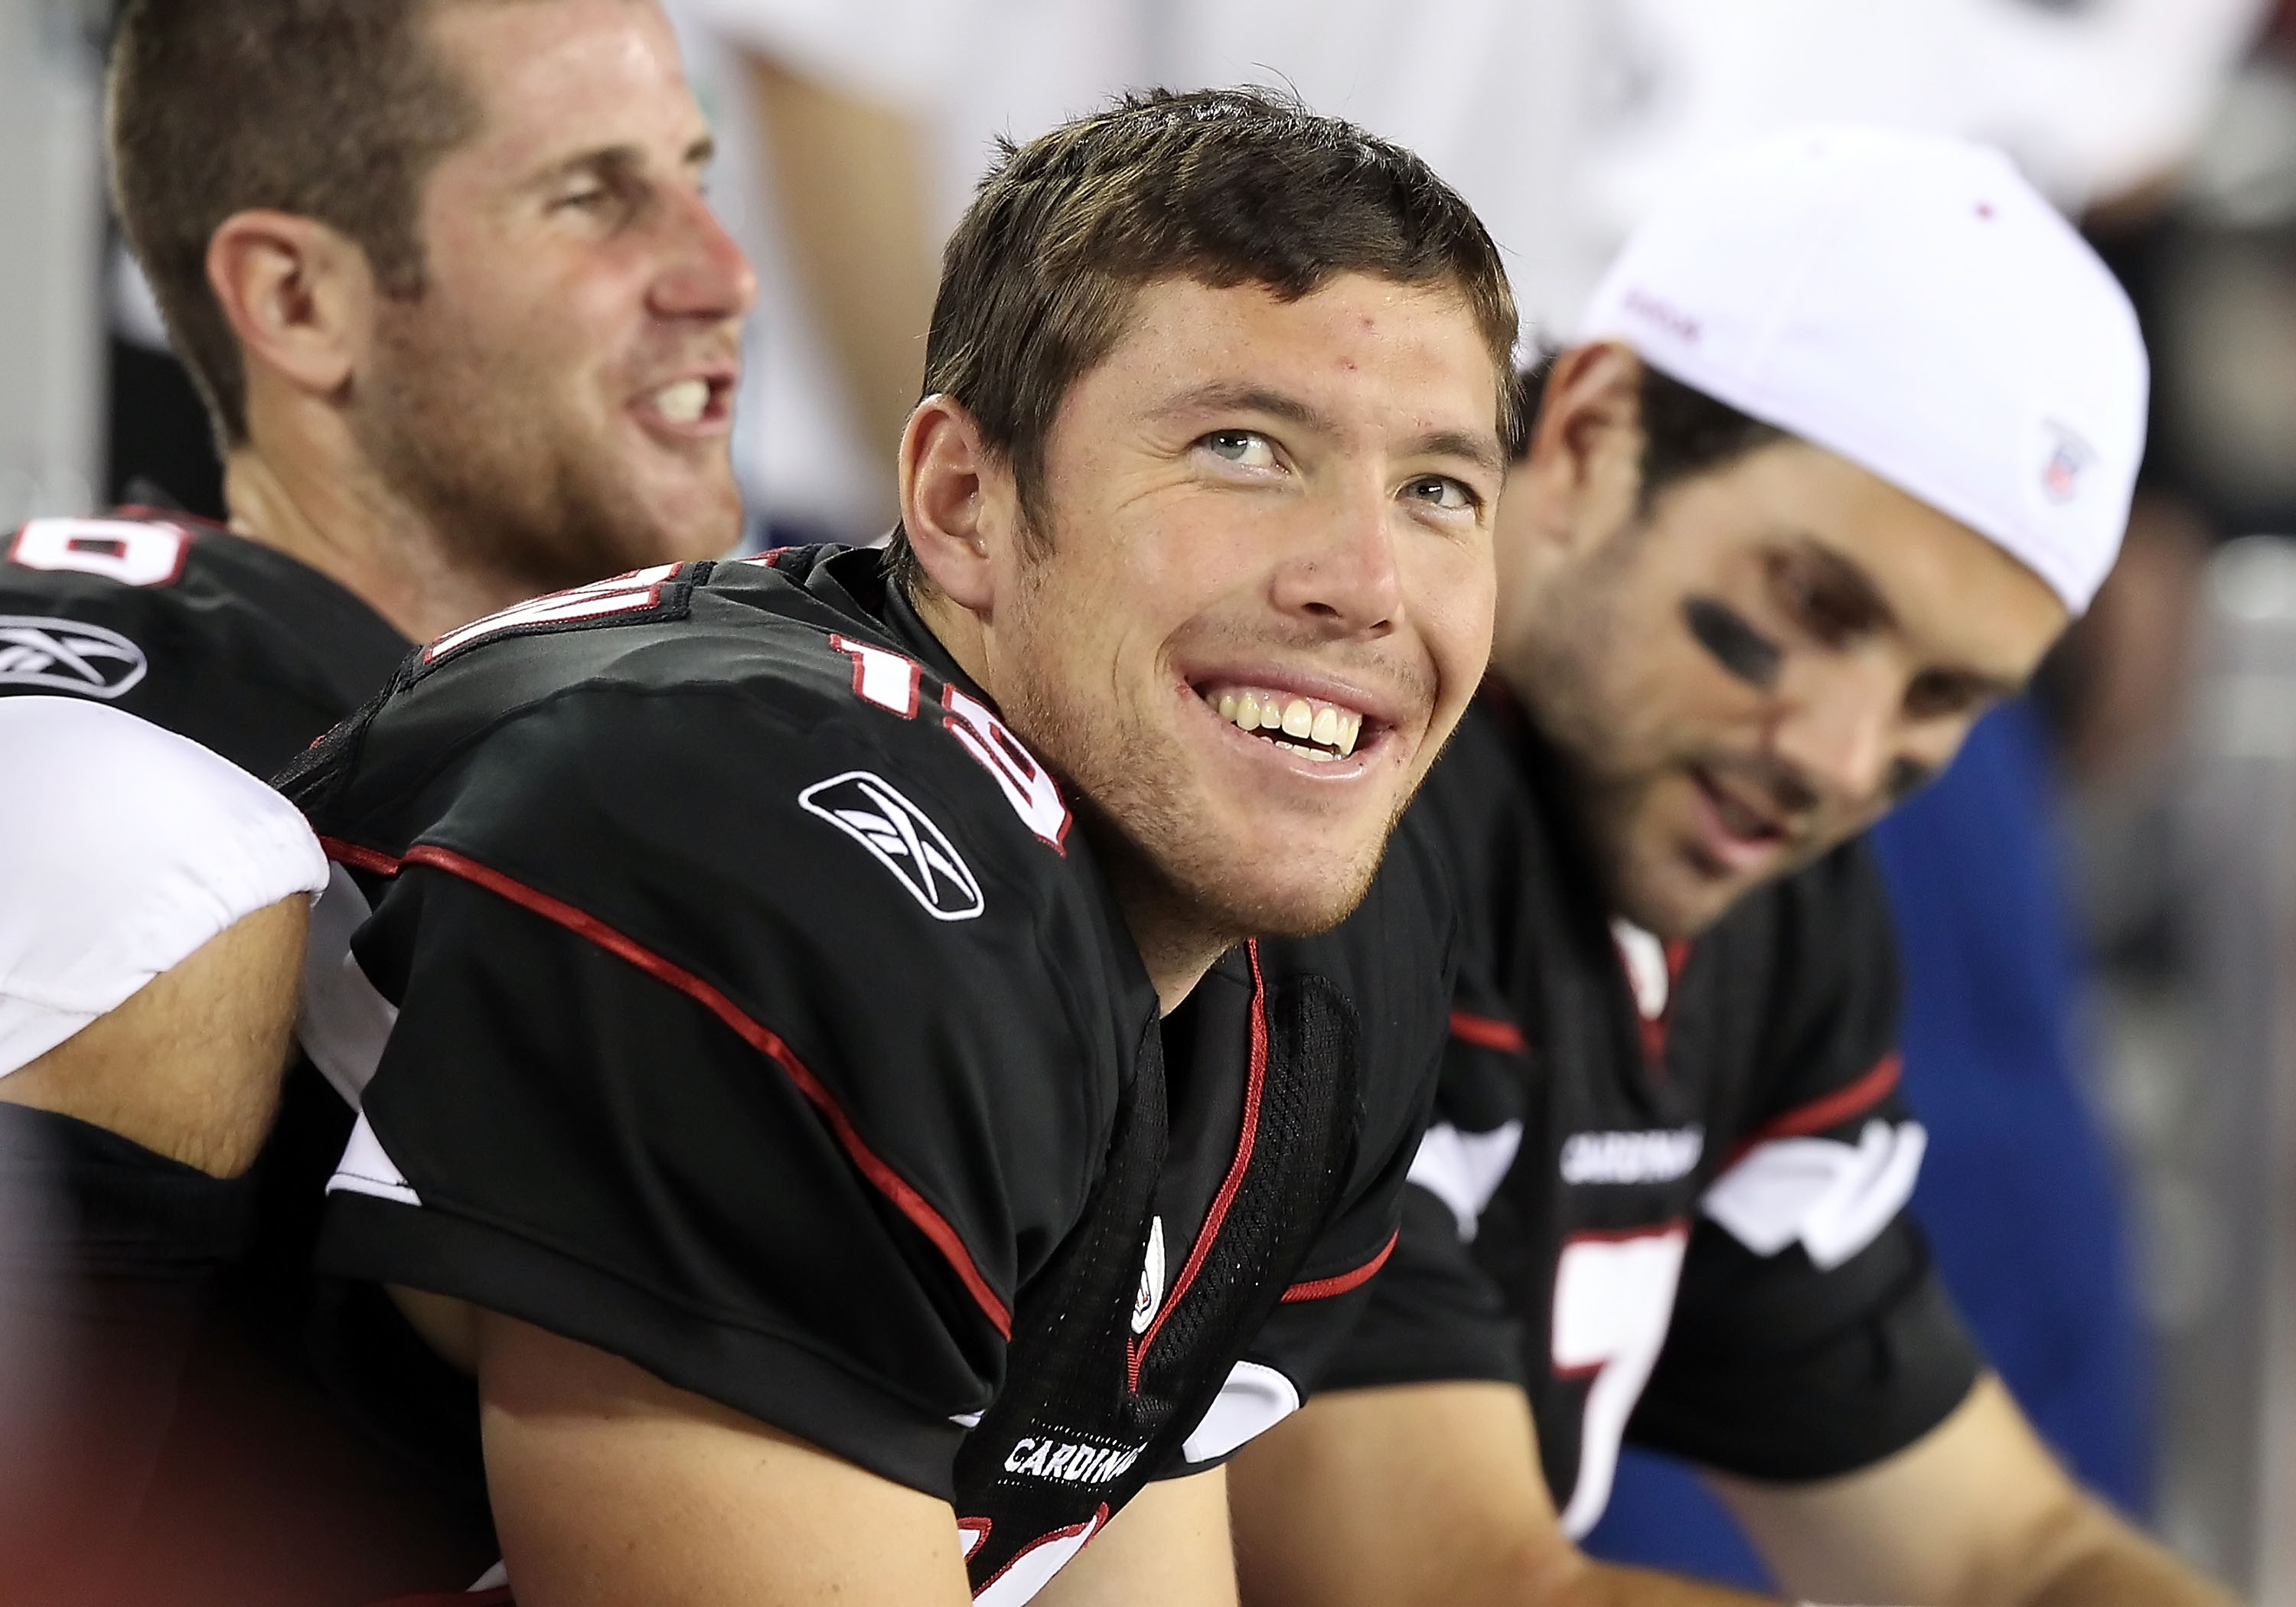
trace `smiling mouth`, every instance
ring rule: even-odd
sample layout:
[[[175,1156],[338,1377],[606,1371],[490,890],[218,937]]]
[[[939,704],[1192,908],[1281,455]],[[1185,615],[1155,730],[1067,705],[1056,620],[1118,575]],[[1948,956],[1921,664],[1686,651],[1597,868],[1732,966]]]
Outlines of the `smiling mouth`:
[[[1361,712],[1328,702],[1258,687],[1224,687],[1198,693],[1222,719],[1242,731],[1317,762],[1332,763],[1352,755],[1362,735],[1365,717]]]
[[[1703,768],[1693,767],[1689,775],[1703,798],[1713,823],[1719,829],[1726,855],[1742,868],[1785,848],[1794,834],[1787,824],[1751,806]]]
[[[673,426],[692,426],[711,420],[722,413],[722,396],[731,387],[704,377],[690,377],[666,384],[643,397],[646,409]]]

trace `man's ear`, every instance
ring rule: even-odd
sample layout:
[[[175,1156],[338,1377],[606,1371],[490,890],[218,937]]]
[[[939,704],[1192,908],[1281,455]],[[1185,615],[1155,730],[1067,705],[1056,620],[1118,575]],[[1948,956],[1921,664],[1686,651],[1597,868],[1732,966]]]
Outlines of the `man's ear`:
[[[1631,512],[1638,493],[1644,437],[1640,412],[1642,363],[1631,348],[1621,342],[1606,341],[1570,348],[1556,357],[1533,424],[1529,450],[1509,478],[1536,490],[1537,501],[1560,517],[1557,529],[1601,536],[1619,527]]]
[[[275,210],[253,209],[234,214],[218,227],[209,243],[206,263],[209,282],[234,332],[253,387],[259,371],[275,373],[294,389],[321,398],[337,396],[348,384],[372,339],[377,290],[365,252],[344,234],[316,219]]]
[[[920,566],[939,591],[956,605],[983,617],[992,612],[1004,547],[1018,534],[1017,495],[1008,462],[988,447],[972,414],[953,398],[939,393],[926,398],[913,413],[905,430],[898,459],[902,523]]]

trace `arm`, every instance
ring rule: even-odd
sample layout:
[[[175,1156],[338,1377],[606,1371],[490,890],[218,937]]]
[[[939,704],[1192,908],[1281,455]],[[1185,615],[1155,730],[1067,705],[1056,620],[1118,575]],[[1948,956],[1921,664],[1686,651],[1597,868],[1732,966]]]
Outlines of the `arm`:
[[[2049,1456],[1997,1381],[1988,1376],[1953,1415],[1913,1447],[1876,1466],[1838,1479],[1801,1486],[1768,1485],[1717,1476],[1711,1482],[1782,1581],[1792,1589],[1827,1601],[1909,1601],[1965,1607],[2118,1607],[2123,1603],[2227,1605],[2228,1595],[2182,1565],[2077,1487]]]
[[[890,1607],[963,1607],[969,1598],[954,1515],[946,1503],[878,1477],[757,1421],[666,1384],[628,1362],[506,1317],[486,1314],[477,1323],[482,1422],[489,1489],[507,1567],[522,1607],[562,1607],[642,1602],[742,1604],[826,1602]]]
[[[308,906],[299,895],[245,916],[76,1034],[0,1081],[0,1100],[99,1126],[158,1153],[219,1177],[235,1177],[250,1167],[271,1125],[288,1056]]]
[[[1230,1537],[1225,1468],[1151,1483],[1034,1599],[1037,1607],[1233,1607],[1238,1598]]]
[[[1465,1382],[1344,1390],[1323,1396],[1241,1451],[1230,1466],[1231,1500],[1244,1601],[1251,1607],[1732,1607],[1754,1602],[1737,1591],[1589,1562],[1563,1535],[1538,1468],[1533,1424],[1525,1396],[1509,1384]]]

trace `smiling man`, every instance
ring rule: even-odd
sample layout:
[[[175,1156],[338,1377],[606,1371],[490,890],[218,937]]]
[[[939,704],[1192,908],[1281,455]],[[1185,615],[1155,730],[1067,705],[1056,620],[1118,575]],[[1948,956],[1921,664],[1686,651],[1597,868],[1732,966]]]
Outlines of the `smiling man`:
[[[340,1378],[377,1423],[446,1431],[428,1451],[488,1492],[511,1587],[527,1607],[638,1601],[1233,1602],[1222,1462],[1300,1403],[1389,1248],[1444,1037],[1452,921],[1431,848],[1396,824],[1483,675],[1492,620],[1491,520],[1513,431],[1513,310],[1494,248],[1464,204],[1408,153],[1267,96],[1142,95],[1004,155],[951,242],[900,471],[903,522],[891,552],[796,548],[736,563],[654,566],[447,632],[285,778],[335,862],[319,914],[304,1039],[360,1117],[332,1182],[319,1261],[335,1280]]]
[[[1501,513],[1496,675],[1415,808],[1460,867],[1464,947],[1437,1120],[1414,1166],[1402,1238],[1324,1396],[1243,1454],[1230,1472],[1247,1600],[1259,1607],[1718,1603],[1746,1598],[1682,1579],[1593,1564],[1571,1545],[1602,1515],[1623,1438],[1702,1464],[1784,1586],[1820,1601],[1965,1604],[2222,1602],[2059,1471],[1975,1354],[1905,1216],[1924,1136],[1896,1095],[1896,961],[1880,881],[1857,834],[1948,762],[1983,709],[2019,686],[2112,564],[2141,449],[2147,367],[2128,302],[2075,233],[1994,152],[1951,142],[1846,130],[1792,135],[1717,163],[1644,222],[1595,295],[1586,343],[1556,357]]]
[[[135,0],[120,18],[110,78],[110,162],[119,215],[207,402],[227,468],[228,529],[154,510],[36,521],[0,539],[0,690],[128,710],[266,777],[380,689],[413,644],[528,595],[648,563],[725,552],[738,537],[726,408],[752,276],[701,193],[710,143],[661,12],[648,0]],[[77,882],[8,882],[0,897],[19,916],[0,990],[38,1019],[0,1048],[0,1178],[52,1200],[54,1242],[19,1222],[9,1243],[22,1266],[50,1258],[88,1275],[85,1307],[53,1316],[77,1386],[51,1390],[69,1449],[40,1455],[34,1513],[0,1537],[10,1578],[29,1577],[20,1536],[83,1576],[120,1552],[105,1537],[133,1528],[150,1551],[166,1550],[136,1498],[168,1423],[185,1329],[217,1266],[244,1250],[255,1159],[283,1100],[277,1043],[267,1034],[147,1035],[157,1004],[89,1024],[124,988],[53,990],[72,919],[43,928],[29,888],[126,887],[91,872]],[[130,792],[80,811],[49,861],[125,866],[184,834],[173,799]],[[205,997],[294,964],[306,912],[290,878],[262,920],[219,941],[193,972]],[[130,987],[209,939],[253,881],[225,898],[143,906],[116,933]],[[261,1171],[275,1185],[306,1163],[323,1179],[348,1124],[314,1073],[289,1080],[286,1121]],[[51,799],[112,765],[131,723],[55,716],[43,727],[93,734],[57,748]],[[46,774],[22,747],[18,775]],[[0,1521],[24,1515],[0,1489]],[[214,1484],[199,1468],[177,1489]]]

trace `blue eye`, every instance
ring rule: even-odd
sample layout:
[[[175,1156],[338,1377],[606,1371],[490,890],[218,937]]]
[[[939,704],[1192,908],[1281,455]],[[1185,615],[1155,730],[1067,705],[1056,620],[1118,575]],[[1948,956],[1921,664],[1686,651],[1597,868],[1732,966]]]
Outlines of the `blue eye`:
[[[1198,442],[1224,461],[1250,468],[1273,467],[1276,462],[1274,445],[1267,438],[1256,431],[1239,430],[1226,430],[1210,432]]]

